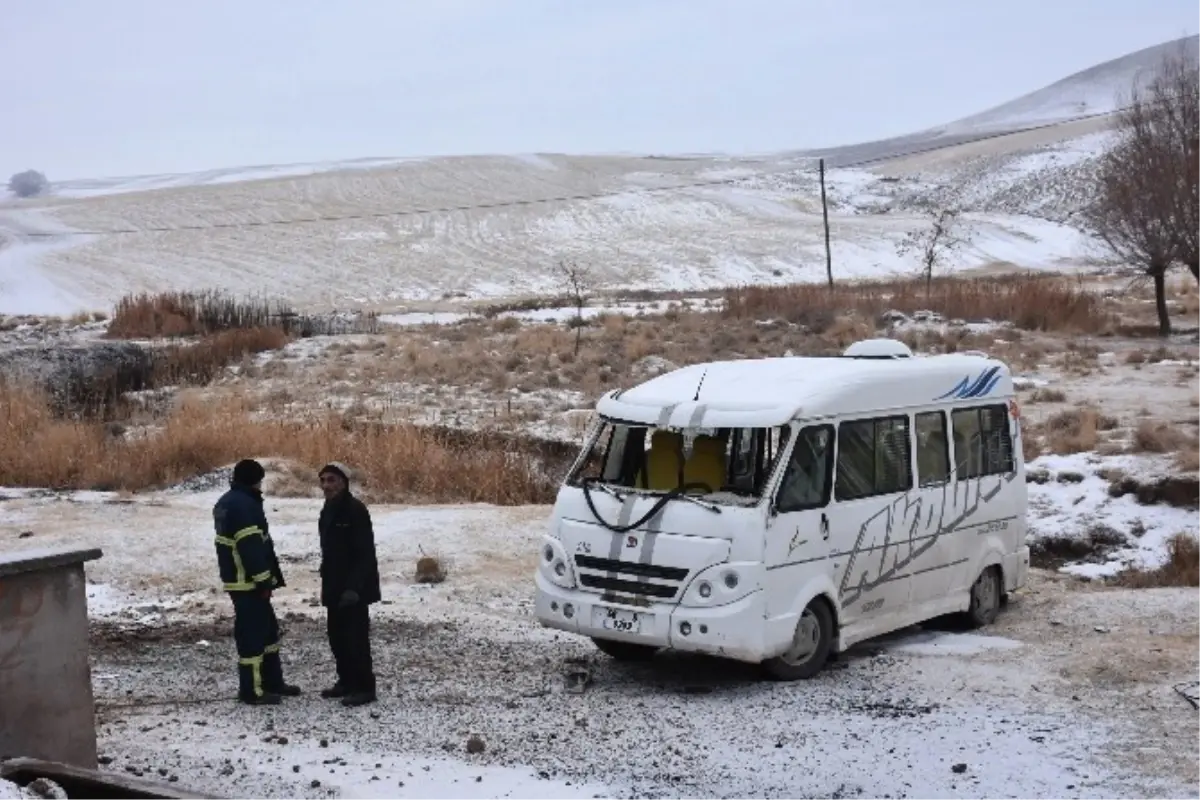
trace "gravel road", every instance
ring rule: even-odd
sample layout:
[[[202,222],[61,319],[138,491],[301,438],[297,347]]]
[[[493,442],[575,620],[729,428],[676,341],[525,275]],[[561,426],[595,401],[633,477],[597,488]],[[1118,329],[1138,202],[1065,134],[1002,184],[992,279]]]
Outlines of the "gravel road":
[[[1197,612],[1194,590],[1109,591],[1036,570],[1029,586],[986,633],[913,630],[853,649],[815,680],[790,684],[762,683],[749,667],[700,658],[665,655],[648,665],[620,665],[596,653],[589,642],[537,629],[515,589],[435,620],[379,605],[374,637],[382,701],[351,711],[315,695],[332,678],[321,619],[302,612],[286,613],[284,652],[289,677],[309,692],[276,708],[246,708],[232,702],[235,680],[229,619],[161,616],[157,628],[100,620],[93,623],[93,658],[101,750],[108,767],[227,796],[546,796],[985,797],[1197,796],[1197,712],[1170,687],[1197,678]],[[588,662],[594,680],[583,694],[566,693],[563,679],[573,657]],[[482,739],[483,752],[466,751],[471,736]]]

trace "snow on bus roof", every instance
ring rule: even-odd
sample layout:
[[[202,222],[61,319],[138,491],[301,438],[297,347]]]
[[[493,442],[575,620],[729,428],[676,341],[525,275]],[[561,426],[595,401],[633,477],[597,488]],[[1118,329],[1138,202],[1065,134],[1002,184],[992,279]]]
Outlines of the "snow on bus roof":
[[[785,357],[711,362],[684,367],[654,378],[632,388],[607,394],[597,403],[597,412],[603,417],[663,427],[767,427],[784,424],[793,419],[862,414],[927,405],[933,402],[957,403],[1010,397],[1014,392],[1010,371],[1004,363],[981,354],[949,354],[909,358]]]

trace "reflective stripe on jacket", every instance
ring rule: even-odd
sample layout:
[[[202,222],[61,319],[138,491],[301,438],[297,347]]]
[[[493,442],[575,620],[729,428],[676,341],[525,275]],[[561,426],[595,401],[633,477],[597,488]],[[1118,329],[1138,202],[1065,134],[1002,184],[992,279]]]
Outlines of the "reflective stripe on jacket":
[[[251,489],[235,486],[218,500],[213,509],[215,543],[220,579],[226,592],[237,592],[281,588],[285,584],[268,530],[261,495]]]

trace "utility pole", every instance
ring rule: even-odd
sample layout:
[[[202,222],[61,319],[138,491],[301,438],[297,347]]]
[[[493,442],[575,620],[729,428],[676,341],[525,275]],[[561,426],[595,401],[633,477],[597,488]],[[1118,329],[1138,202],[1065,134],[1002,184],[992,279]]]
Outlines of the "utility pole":
[[[832,290],[834,286],[832,270],[832,265],[827,201],[826,197],[825,174],[825,165],[824,158],[819,158],[819,171],[821,198],[823,218],[825,251],[826,259],[827,276],[829,288]]]

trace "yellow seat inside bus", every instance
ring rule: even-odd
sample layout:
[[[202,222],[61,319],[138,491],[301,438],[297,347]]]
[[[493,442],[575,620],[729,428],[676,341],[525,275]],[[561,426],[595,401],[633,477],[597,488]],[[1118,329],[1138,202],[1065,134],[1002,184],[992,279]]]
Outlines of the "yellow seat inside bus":
[[[684,485],[695,484],[703,484],[714,492],[718,491],[726,484],[726,442],[722,439],[707,435],[700,435],[694,440],[691,453],[684,466]]]
[[[642,488],[659,491],[669,491],[678,487],[682,464],[682,450],[683,440],[681,434],[671,431],[660,430],[652,432],[651,445],[645,456],[645,465],[637,480],[637,485]]]

